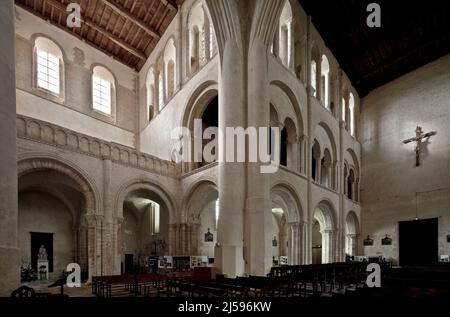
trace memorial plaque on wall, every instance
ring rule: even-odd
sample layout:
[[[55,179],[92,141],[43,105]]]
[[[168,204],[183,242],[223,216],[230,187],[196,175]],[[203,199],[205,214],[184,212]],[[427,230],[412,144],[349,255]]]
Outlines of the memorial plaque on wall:
[[[386,235],[386,237],[382,239],[382,245],[392,245],[392,239],[390,238]]]
[[[369,238],[371,237],[369,236],[368,235],[366,239],[364,239],[363,244],[365,246],[372,246],[373,244],[373,239]]]
[[[205,233],[204,237],[204,241],[207,242],[212,242],[214,241],[214,237],[213,233],[210,232],[210,228],[208,228],[208,232],[206,233]]]

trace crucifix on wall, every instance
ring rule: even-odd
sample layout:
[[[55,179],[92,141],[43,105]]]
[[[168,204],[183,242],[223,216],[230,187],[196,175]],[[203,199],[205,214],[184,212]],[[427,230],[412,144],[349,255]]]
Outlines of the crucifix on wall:
[[[403,141],[404,144],[407,144],[411,142],[416,142],[415,150],[416,156],[416,166],[420,166],[420,156],[422,140],[426,138],[428,139],[432,136],[438,134],[434,131],[426,133],[423,133],[421,126],[417,126],[416,131],[416,136]]]

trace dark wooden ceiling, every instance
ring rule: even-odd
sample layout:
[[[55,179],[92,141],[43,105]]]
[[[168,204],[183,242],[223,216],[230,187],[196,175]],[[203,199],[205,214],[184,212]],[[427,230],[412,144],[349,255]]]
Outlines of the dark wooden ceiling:
[[[375,1],[367,0],[299,0],[300,4],[311,17],[313,23],[362,98],[372,90],[436,59],[450,53],[450,1],[446,0],[409,1],[403,0],[379,0]],[[381,28],[369,28],[365,22],[369,13],[365,10],[370,2],[375,2],[381,5]]]
[[[130,67],[140,70],[167,28],[177,13],[178,7],[185,0],[14,0],[17,5],[44,19],[86,42]],[[69,13],[66,9],[69,3],[79,3],[81,8],[81,28],[70,28],[65,24]]]

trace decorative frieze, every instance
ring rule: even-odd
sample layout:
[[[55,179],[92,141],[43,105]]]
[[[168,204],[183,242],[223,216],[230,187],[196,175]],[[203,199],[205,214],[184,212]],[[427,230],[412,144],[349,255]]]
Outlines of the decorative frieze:
[[[160,159],[148,154],[143,153],[132,148],[112,142],[109,142],[92,137],[46,122],[17,114],[17,135],[19,138],[31,140],[91,156],[103,159],[109,159],[115,163],[145,170],[157,174],[168,176],[176,177],[181,174],[180,166],[172,162]]]

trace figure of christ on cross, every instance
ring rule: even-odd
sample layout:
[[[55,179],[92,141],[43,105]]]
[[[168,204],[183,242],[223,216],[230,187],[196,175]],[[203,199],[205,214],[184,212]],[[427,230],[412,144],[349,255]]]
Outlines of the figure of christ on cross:
[[[405,144],[412,142],[416,142],[415,150],[416,156],[416,166],[420,166],[420,156],[422,140],[426,138],[428,139],[432,136],[438,134],[434,131],[426,133],[423,133],[422,128],[418,125],[415,131],[416,131],[416,136],[403,141],[404,145]]]

